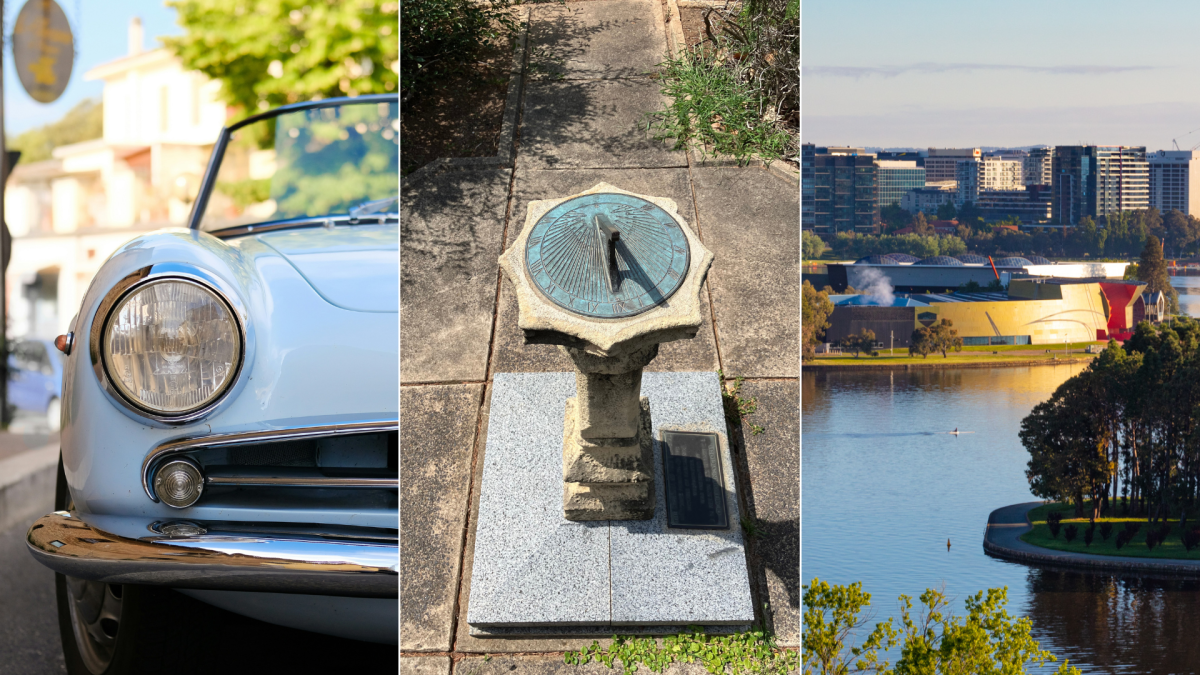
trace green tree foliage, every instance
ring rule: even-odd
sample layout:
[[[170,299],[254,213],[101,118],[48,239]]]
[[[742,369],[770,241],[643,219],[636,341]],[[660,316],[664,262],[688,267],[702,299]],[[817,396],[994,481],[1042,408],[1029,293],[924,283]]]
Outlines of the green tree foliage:
[[[950,603],[944,593],[930,589],[920,595],[920,612],[914,615],[911,597],[900,595],[901,614],[899,630],[891,619],[876,624],[859,645],[851,641],[870,624],[870,618],[861,615],[870,604],[870,594],[863,592],[860,583],[839,587],[813,578],[812,583],[803,587],[803,632],[801,657],[806,675],[847,675],[851,673],[875,673],[882,675],[1024,675],[1030,665],[1040,667],[1057,660],[1050,652],[1043,650],[1032,636],[1032,622],[1027,618],[1015,618],[1006,613],[1007,588],[994,588],[968,597],[965,602],[966,616],[961,618],[948,611]],[[880,657],[880,653],[898,647],[900,657],[894,667]],[[1056,670],[1057,675],[1079,675],[1080,671],[1065,662]]]
[[[958,335],[957,330],[952,328],[953,324],[950,319],[941,319],[940,321],[930,326],[915,330],[910,339],[909,355],[920,355],[926,358],[931,353],[941,352],[944,358],[948,357],[948,351],[962,351],[962,339]]]
[[[893,235],[861,235],[853,233],[838,233],[829,244],[834,253],[839,257],[853,259],[876,254],[903,253],[922,258],[940,255],[955,255],[965,251],[966,247],[962,241],[953,235],[919,235],[915,234]],[[946,251],[958,251],[950,254]]]
[[[24,132],[11,139],[7,139],[7,149],[21,151],[21,164],[25,164],[50,159],[55,148],[66,145],[99,138],[103,135],[103,106],[101,101],[94,99],[84,99],[77,104],[59,120]]]
[[[807,231],[803,231],[801,237],[801,242],[802,260],[809,261],[819,259],[826,249],[825,243],[817,234]]]
[[[877,341],[874,332],[864,328],[858,335],[850,334],[838,341],[837,345],[844,351],[852,352],[857,359],[860,352],[865,353],[871,356],[878,356],[878,352],[875,347]]]
[[[181,58],[185,68],[197,70],[222,83],[221,96],[227,104],[246,112],[312,99],[396,91],[398,78],[397,3],[382,0],[171,0],[167,4],[177,10],[179,24],[187,31],[183,36],[163,38],[164,44]],[[430,4],[424,0],[409,6]]]
[[[911,218],[909,212],[903,209],[898,204],[894,203],[882,207],[880,211],[881,222],[886,233],[890,233],[895,230],[905,227]]]
[[[833,305],[828,298],[829,294],[824,291],[817,291],[809,281],[805,280],[802,285],[802,359],[811,359],[815,357],[815,346],[823,338],[825,331],[829,326],[829,318],[833,310]]]
[[[1145,243],[1137,268],[1137,279],[1146,283],[1145,293],[1163,292],[1167,296],[1170,313],[1178,313],[1178,294],[1172,286],[1159,239],[1153,235],[1147,235]]]
[[[1109,230],[1098,228],[1091,216],[1085,216],[1079,220],[1075,228],[1070,234],[1067,246],[1068,255],[1080,257],[1087,256],[1098,256],[1103,254]]]
[[[1126,512],[1155,519],[1178,516],[1200,504],[1200,405],[1200,325],[1185,317],[1156,327],[1146,322],[1139,324],[1132,338],[1122,347],[1113,342],[1085,370],[1061,385],[1048,402],[1038,405],[1022,423],[1021,440],[1031,455],[1026,474],[1034,494],[1049,499],[1073,501],[1079,514],[1086,499],[1091,499],[1093,517],[1097,517],[1115,499],[1123,496]]]
[[[1166,246],[1167,251],[1177,256],[1181,256],[1188,252],[1200,238],[1200,219],[1173,209],[1162,216],[1163,225],[1162,238]]]
[[[937,210],[937,220],[954,220],[958,215],[957,209],[955,207],[952,203],[947,202],[939,207]]]
[[[908,226],[912,229],[912,233],[919,236],[928,236],[935,235],[935,230],[929,222],[924,213],[919,212],[912,216]]]
[[[928,355],[934,352],[932,335],[929,327],[923,327],[915,330],[910,337],[910,344],[908,350],[910,356],[921,356],[927,359]]]

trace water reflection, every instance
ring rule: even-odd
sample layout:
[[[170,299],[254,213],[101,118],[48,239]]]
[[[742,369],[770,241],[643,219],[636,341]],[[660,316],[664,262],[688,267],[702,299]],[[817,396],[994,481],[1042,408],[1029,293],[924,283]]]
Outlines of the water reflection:
[[[999,506],[1033,500],[1024,473],[1028,456],[1017,438],[1020,419],[1083,365],[1048,367],[895,372],[804,372],[802,379],[803,544],[802,577],[807,582],[815,576],[837,584],[861,581],[873,597],[872,610],[878,619],[899,615],[896,599],[901,594],[916,596],[927,587],[944,587],[960,614],[965,596],[989,587],[1008,586],[1010,613],[1030,615],[1041,644],[1089,673],[1200,673],[1200,585],[1194,582],[1121,580],[1110,576],[1032,568],[989,557],[982,550],[982,536],[988,513]],[[974,434],[956,436],[945,434],[956,427]]]

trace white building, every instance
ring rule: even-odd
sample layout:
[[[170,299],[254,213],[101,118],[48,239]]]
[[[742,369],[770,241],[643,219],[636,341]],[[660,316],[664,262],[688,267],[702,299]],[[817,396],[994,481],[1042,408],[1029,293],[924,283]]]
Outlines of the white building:
[[[1194,169],[1200,161],[1200,154],[1193,150],[1175,151],[1160,150],[1152,153],[1147,153],[1149,172],[1150,207],[1155,208],[1164,213],[1171,210],[1178,210],[1186,214],[1200,216],[1200,198],[1194,207],[1189,199],[1192,194],[1200,195],[1200,172]]]
[[[12,259],[6,274],[9,335],[49,337],[65,332],[96,270],[120,245],[143,232],[185,222],[215,140],[226,120],[226,106],[217,97],[220,85],[197,72],[184,70],[179,60],[164,48],[144,52],[140,19],[130,21],[128,54],[86,72],[85,80],[103,80],[103,138],[56,148],[51,160],[15,166],[6,190],[5,217],[13,237]]]
[[[1022,161],[990,157],[986,157],[978,160],[968,160],[959,162],[957,166],[957,190],[956,205],[960,206],[967,202],[978,202],[980,191],[1017,191],[1024,190]]]

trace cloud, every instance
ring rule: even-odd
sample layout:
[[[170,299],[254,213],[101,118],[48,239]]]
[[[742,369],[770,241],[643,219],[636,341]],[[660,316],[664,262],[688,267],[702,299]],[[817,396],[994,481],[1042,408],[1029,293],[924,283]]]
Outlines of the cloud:
[[[927,62],[908,65],[864,67],[840,66],[803,66],[803,76],[824,77],[841,77],[860,78],[874,76],[889,78],[907,74],[937,74],[953,72],[988,71],[1005,71],[1059,75],[1102,75],[1138,71],[1154,70],[1158,67],[1152,66],[1065,65],[1053,66],[1035,66],[1000,64],[954,63],[940,63]]]

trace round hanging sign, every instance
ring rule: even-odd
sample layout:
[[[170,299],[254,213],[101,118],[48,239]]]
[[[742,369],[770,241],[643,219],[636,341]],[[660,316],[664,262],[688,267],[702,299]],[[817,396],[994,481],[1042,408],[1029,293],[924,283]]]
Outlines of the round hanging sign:
[[[17,16],[13,31],[12,46],[15,65],[21,84],[32,98],[42,103],[54,102],[63,92],[69,81],[75,56],[73,37],[66,15],[54,0],[28,0]]]

